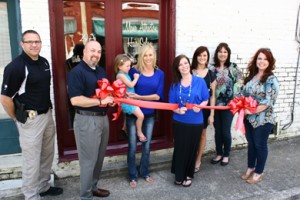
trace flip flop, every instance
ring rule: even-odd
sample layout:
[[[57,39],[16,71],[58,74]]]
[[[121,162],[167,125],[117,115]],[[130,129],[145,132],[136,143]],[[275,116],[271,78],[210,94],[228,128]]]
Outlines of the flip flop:
[[[154,181],[150,176],[146,176],[145,178],[144,176],[145,181],[149,183],[153,183]]]
[[[194,172],[194,173],[198,173],[200,171],[200,167],[195,167]]]
[[[133,188],[133,189],[137,187],[137,183],[136,180],[131,180],[129,183],[130,187]]]
[[[181,181],[174,181],[174,184],[179,186],[182,185],[183,182]]]

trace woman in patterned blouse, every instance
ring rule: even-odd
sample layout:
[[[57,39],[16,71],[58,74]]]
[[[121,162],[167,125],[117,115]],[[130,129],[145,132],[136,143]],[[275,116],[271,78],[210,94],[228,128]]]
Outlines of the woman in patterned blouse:
[[[248,167],[245,173],[240,177],[244,180],[251,184],[254,184],[262,180],[263,172],[268,154],[268,146],[267,146],[269,135],[271,132],[275,123],[274,110],[274,105],[279,92],[279,83],[273,72],[275,68],[275,59],[269,49],[265,48],[260,48],[255,54],[252,60],[248,65],[247,72],[248,72],[244,82],[245,85],[243,91],[243,96],[252,96],[259,104],[255,113],[251,113],[247,108],[245,111],[246,116],[244,121],[246,132],[246,136],[248,143]]]
[[[214,65],[210,68],[216,75],[216,80],[217,84],[216,89],[216,106],[227,106],[230,100],[232,100],[237,91],[234,91],[239,87],[235,87],[238,85],[242,85],[242,80],[243,76],[242,71],[238,68],[236,64],[230,61],[231,51],[229,47],[226,43],[220,43],[217,48],[214,55]],[[221,166],[227,166],[230,160],[229,156],[231,148],[231,144],[232,140],[231,135],[231,123],[233,118],[233,114],[228,110],[215,110],[214,121],[215,135],[216,153],[217,153],[216,157],[211,160],[211,163],[214,164],[221,162]]]

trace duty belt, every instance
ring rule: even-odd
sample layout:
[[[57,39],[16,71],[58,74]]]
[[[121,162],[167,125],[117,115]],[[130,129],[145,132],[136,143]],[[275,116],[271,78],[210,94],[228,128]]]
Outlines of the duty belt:
[[[32,120],[33,118],[34,120],[36,116],[42,114],[44,114],[48,112],[49,108],[48,109],[40,111],[34,110],[26,110],[27,112],[28,118]]]

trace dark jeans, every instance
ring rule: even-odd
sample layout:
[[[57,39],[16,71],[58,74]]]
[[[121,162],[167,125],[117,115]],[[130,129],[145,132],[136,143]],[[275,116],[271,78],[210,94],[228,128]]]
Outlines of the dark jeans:
[[[219,155],[225,157],[229,157],[230,152],[231,148],[231,144],[232,140],[231,135],[231,125],[233,117],[233,114],[228,110],[215,110],[214,120],[215,136],[215,142],[217,155]]]
[[[126,126],[129,139],[128,142],[128,150],[127,159],[128,169],[129,179],[132,180],[137,180],[138,174],[137,168],[136,165],[136,158],[137,138],[136,121],[136,117],[133,115],[128,115],[127,113],[126,118]],[[143,134],[147,137],[147,142],[142,143],[142,154],[140,162],[139,173],[142,177],[150,176],[149,175],[149,171],[150,149],[150,144],[155,120],[154,115],[152,116],[145,116],[142,127]]]
[[[263,173],[268,154],[268,139],[274,125],[269,123],[263,125],[256,128],[255,128],[250,124],[248,120],[244,120],[246,132],[246,138],[248,142],[248,168],[255,168],[255,173],[259,174]]]

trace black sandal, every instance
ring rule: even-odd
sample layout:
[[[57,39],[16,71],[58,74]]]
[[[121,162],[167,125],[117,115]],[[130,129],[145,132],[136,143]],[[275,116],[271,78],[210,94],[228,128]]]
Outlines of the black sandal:
[[[174,181],[174,184],[179,186],[183,184],[183,181]]]
[[[187,177],[186,179],[182,184],[183,187],[190,187],[192,184],[192,178]],[[186,183],[190,182],[189,183],[189,184]]]

